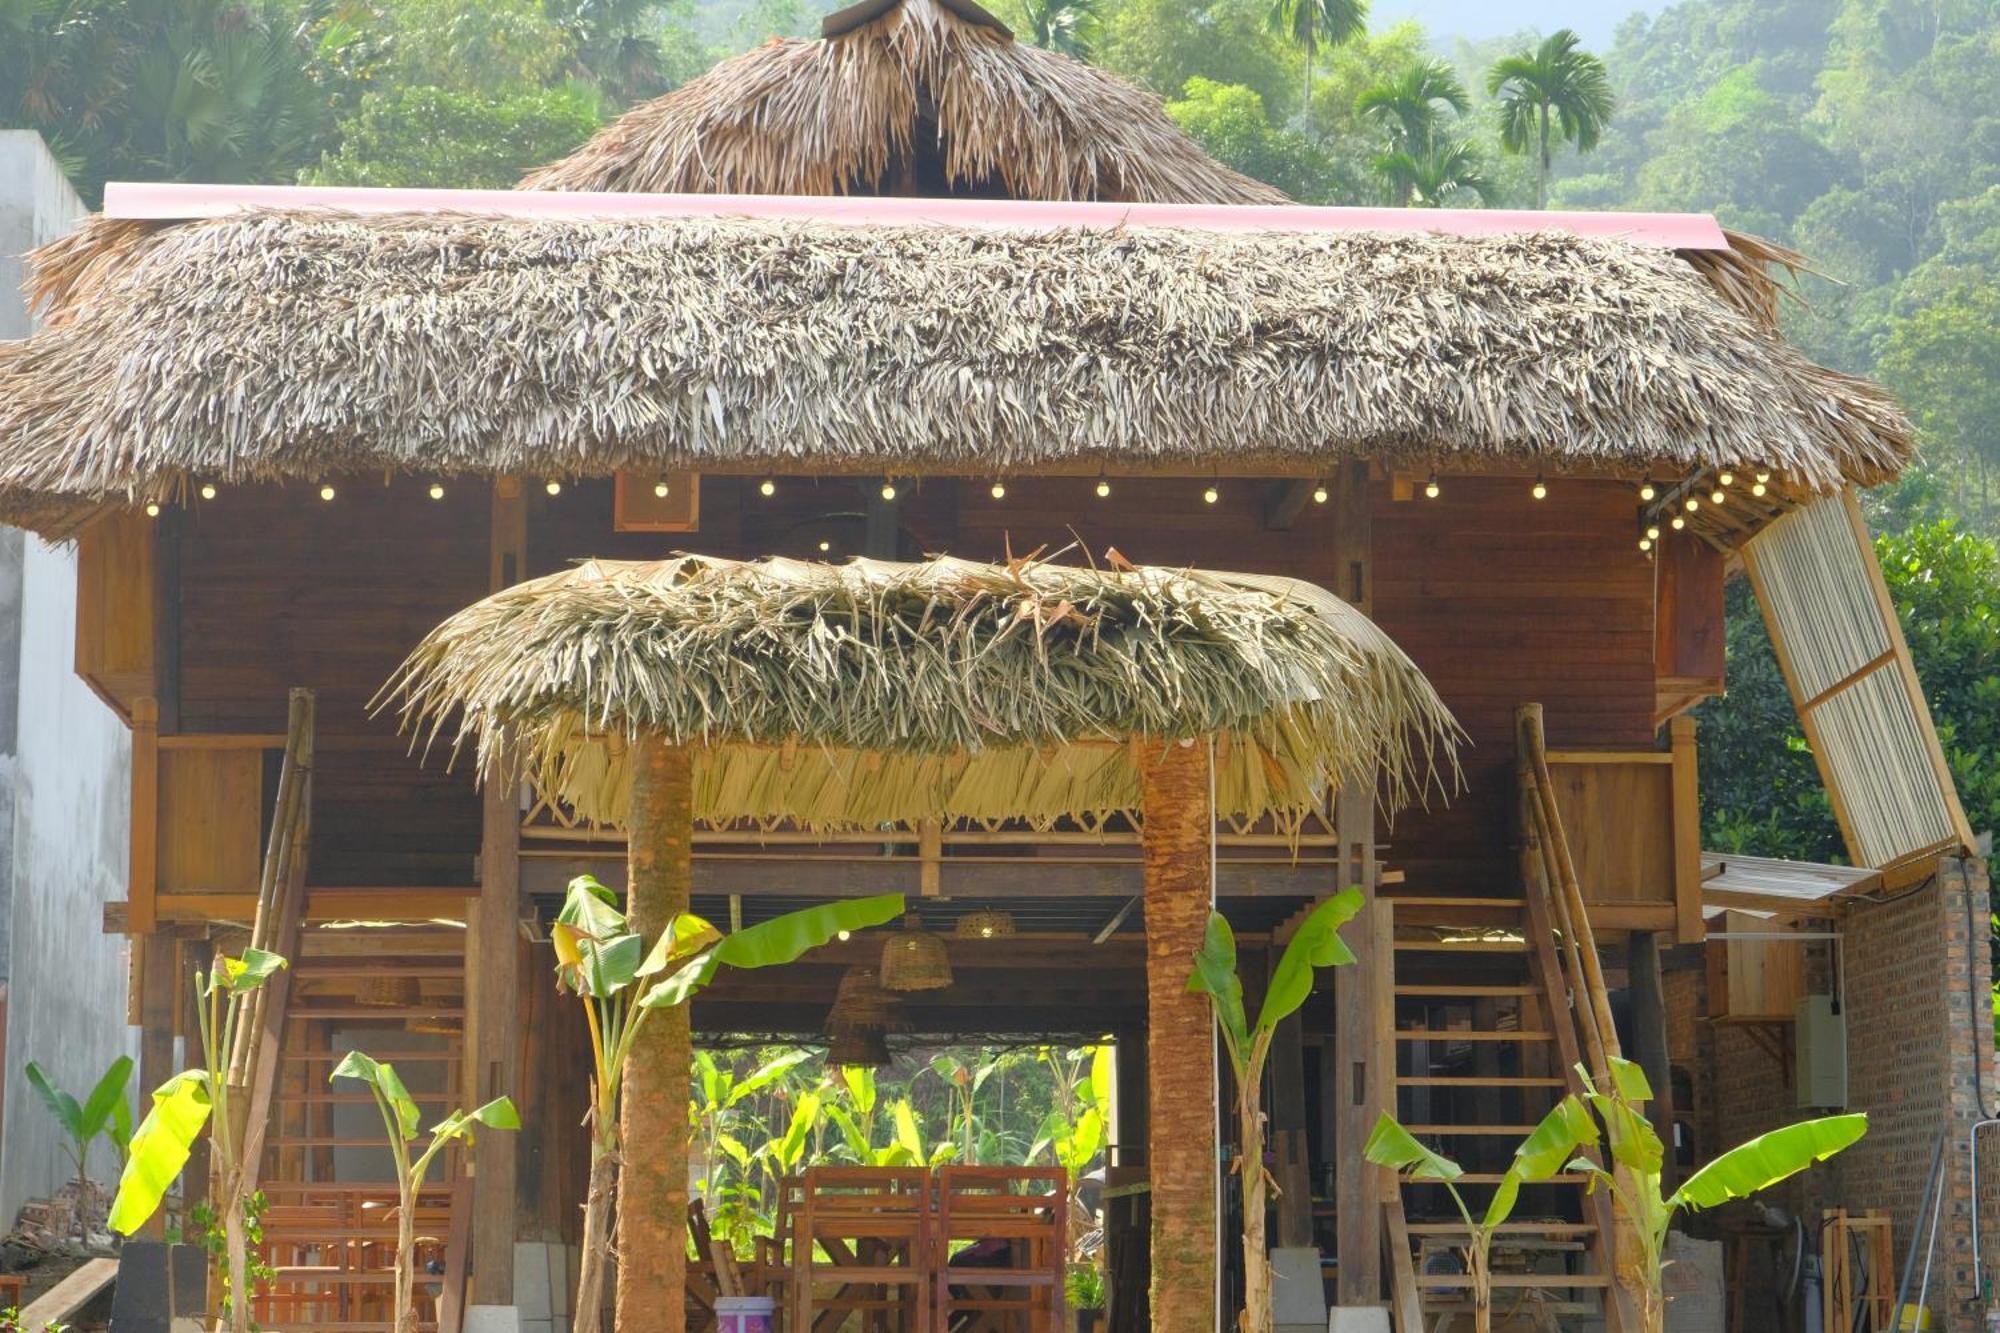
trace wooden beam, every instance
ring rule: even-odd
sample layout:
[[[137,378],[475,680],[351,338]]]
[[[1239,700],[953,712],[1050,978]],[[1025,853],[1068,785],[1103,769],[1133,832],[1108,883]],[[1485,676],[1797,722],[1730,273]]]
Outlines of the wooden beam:
[[[132,702],[131,772],[129,817],[128,912],[129,929],[136,934],[150,933],[157,927],[159,779],[158,708],[153,698],[145,697]]]
[[[1673,854],[1674,918],[1674,943],[1680,944],[1700,943],[1705,933],[1702,905],[1701,820],[1699,804],[1696,723],[1692,717],[1680,716],[1669,724],[1672,757],[1671,810]]]
[[[468,901],[465,961],[464,1093],[469,1105],[520,1091],[518,1044],[520,974],[517,924],[521,915],[519,843],[520,814],[515,788],[490,770],[482,789],[482,829],[479,894]],[[489,1133],[478,1135],[470,1155],[477,1196],[471,1222],[468,1304],[507,1306],[513,1303],[517,1134]],[[495,591],[511,585],[524,575],[526,559],[526,506],[519,478],[504,477],[495,481],[491,512],[488,576]]]
[[[1277,1186],[1275,1244],[1285,1249],[1312,1246],[1311,1181],[1307,1149],[1302,1013],[1293,1013],[1274,1029],[1268,1060],[1271,1083],[1271,1143],[1275,1154]]]
[[[179,1072],[175,1060],[175,1017],[182,989],[179,971],[179,955],[174,937],[162,931],[153,931],[135,936],[131,944],[137,957],[138,991],[137,1015],[140,1030],[138,1084],[143,1089],[155,1089]],[[138,1234],[143,1239],[163,1239],[165,1235],[165,1209],[160,1209],[141,1228]]]

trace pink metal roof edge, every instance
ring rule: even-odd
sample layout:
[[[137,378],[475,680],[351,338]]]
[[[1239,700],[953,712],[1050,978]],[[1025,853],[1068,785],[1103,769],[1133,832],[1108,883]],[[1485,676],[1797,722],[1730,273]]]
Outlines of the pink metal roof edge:
[[[745,217],[854,224],[932,224],[1016,229],[1166,227],[1223,231],[1373,231],[1489,236],[1553,230],[1682,250],[1726,250],[1727,238],[1712,216],[1700,214],[1324,207],[1300,205],[1187,205],[862,197],[363,188],[110,182],[105,189],[104,216],[131,219],[184,220],[220,217],[247,210],[329,209],[358,213],[458,213],[529,218]]]

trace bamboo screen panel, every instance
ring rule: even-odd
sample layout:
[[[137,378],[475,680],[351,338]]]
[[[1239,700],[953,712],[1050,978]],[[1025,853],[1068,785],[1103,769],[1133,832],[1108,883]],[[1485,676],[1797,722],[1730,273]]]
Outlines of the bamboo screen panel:
[[[1857,865],[1882,867],[1971,839],[1858,507],[1850,492],[1813,502],[1775,522],[1745,547],[1747,564],[1777,653],[1851,856]]]

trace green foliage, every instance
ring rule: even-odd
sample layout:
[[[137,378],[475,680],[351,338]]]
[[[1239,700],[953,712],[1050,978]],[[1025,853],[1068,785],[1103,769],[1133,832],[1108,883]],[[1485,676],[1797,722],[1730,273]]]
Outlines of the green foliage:
[[[1263,96],[1246,85],[1220,83],[1198,75],[1187,80],[1180,98],[1167,102],[1166,112],[1178,127],[1212,156],[1244,173],[1271,184],[1295,198],[1314,200],[1328,172],[1328,160],[1308,135],[1292,128],[1274,125],[1267,114]]]
[[[177,1233],[170,1229],[169,1240],[199,1245],[221,1274],[219,1310],[226,1318],[232,1307],[234,1298],[227,1268],[227,1238],[223,1221],[210,1201],[204,1199],[197,1202],[188,1210],[185,1228]],[[276,1275],[262,1249],[263,1234],[262,1219],[268,1207],[268,1197],[260,1190],[246,1194],[243,1204],[244,1235],[248,1246],[245,1274],[247,1288],[254,1293],[260,1284],[268,1282]]]
[[[1499,99],[1502,148],[1513,154],[1533,154],[1539,165],[1537,207],[1545,207],[1555,147],[1563,142],[1574,146],[1579,153],[1594,150],[1611,118],[1615,100],[1603,60],[1581,49],[1579,37],[1567,28],[1549,35],[1536,49],[1507,56],[1495,64],[1487,75],[1487,91]]]
[[[1065,1279],[1065,1291],[1066,1301],[1070,1308],[1080,1310],[1102,1310],[1106,1304],[1106,1291],[1103,1271],[1094,1264],[1074,1263],[1068,1267]]]
[[[100,1136],[109,1138],[122,1152],[131,1135],[130,1105],[124,1094],[134,1066],[130,1057],[120,1056],[113,1060],[82,1102],[55,1084],[36,1062],[30,1061],[23,1070],[28,1081],[67,1137],[66,1149],[80,1177],[87,1174],[88,1149]]]

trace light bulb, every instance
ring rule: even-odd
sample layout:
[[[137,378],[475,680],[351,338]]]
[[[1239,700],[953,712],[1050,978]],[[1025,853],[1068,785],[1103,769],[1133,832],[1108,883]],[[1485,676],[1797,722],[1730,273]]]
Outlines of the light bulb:
[[[1003,481],[995,478],[988,491],[994,500],[1004,499],[1006,494],[1006,488]]]
[[[1727,497],[1725,492],[1719,488],[1711,493],[1710,499],[1713,504],[1720,506],[1724,504]]]
[[[982,925],[979,930],[980,936],[989,939],[993,937],[994,931],[992,925]]]
[[[1107,479],[1100,477],[1095,486],[1095,495],[1100,498],[1108,498],[1111,493],[1111,486]]]
[[[1548,491],[1544,478],[1538,474],[1531,490],[1532,497],[1538,501],[1546,499]]]
[[[150,518],[156,518],[161,511],[161,505],[156,501],[148,501],[144,507],[146,515]]]
[[[1312,499],[1317,504],[1326,504],[1329,498],[1329,491],[1323,483],[1316,485],[1312,493]]]
[[[1215,485],[1211,484],[1203,491],[1203,498],[1204,502],[1212,505],[1218,502],[1219,498],[1219,490]]]
[[[1641,538],[1638,544],[1639,548],[1642,552],[1647,552],[1651,550],[1653,542],[1651,538]]]
[[[552,497],[558,496],[561,492],[562,488],[562,484],[560,480],[555,478],[550,478],[545,483],[545,490],[548,495]]]
[[[1717,479],[1720,486],[1725,488],[1733,485],[1734,480],[1734,476],[1732,472],[1728,470],[1723,470],[1718,475]]]
[[[1639,498],[1644,502],[1649,502],[1655,499],[1657,494],[1657,488],[1651,479],[1648,477],[1642,481],[1638,491]]]
[[[837,932],[837,939],[844,942],[851,938],[851,931],[843,929]]]
[[[831,540],[823,539],[817,543],[818,550],[824,553],[831,552]]]
[[[1767,493],[1767,486],[1765,482],[1760,481],[1753,484],[1751,489],[1753,496],[1762,497]]]
[[[443,498],[445,491],[444,486],[438,482],[433,482],[428,489],[428,493],[430,498],[435,501]]]
[[[880,490],[881,498],[885,501],[895,501],[897,494],[897,489],[892,480],[885,480]]]
[[[1687,521],[1681,515],[1677,515],[1672,518],[1670,526],[1677,531],[1684,529]]]
[[[204,482],[200,488],[200,495],[203,500],[214,500],[217,495],[217,487],[212,483]]]
[[[653,492],[657,499],[667,499],[671,489],[668,480],[660,479],[655,482]]]
[[[1687,512],[1694,512],[1698,510],[1700,506],[1700,502],[1698,498],[1691,495],[1684,500],[1684,507]]]
[[[760,482],[758,489],[762,496],[768,498],[775,494],[776,487],[774,479],[766,478]]]
[[[322,501],[330,502],[336,497],[336,488],[330,483],[323,483],[319,489],[319,496]]]
[[[1437,499],[1441,493],[1441,489],[1436,473],[1432,472],[1429,477],[1424,488],[1424,493],[1427,499]]]
[[[1754,474],[1755,481],[1759,483],[1768,483],[1770,479],[1771,475],[1768,471],[1759,471]]]
[[[1656,525],[1649,525],[1645,530],[1645,534],[1648,539],[1658,540],[1660,534],[1660,528]]]

